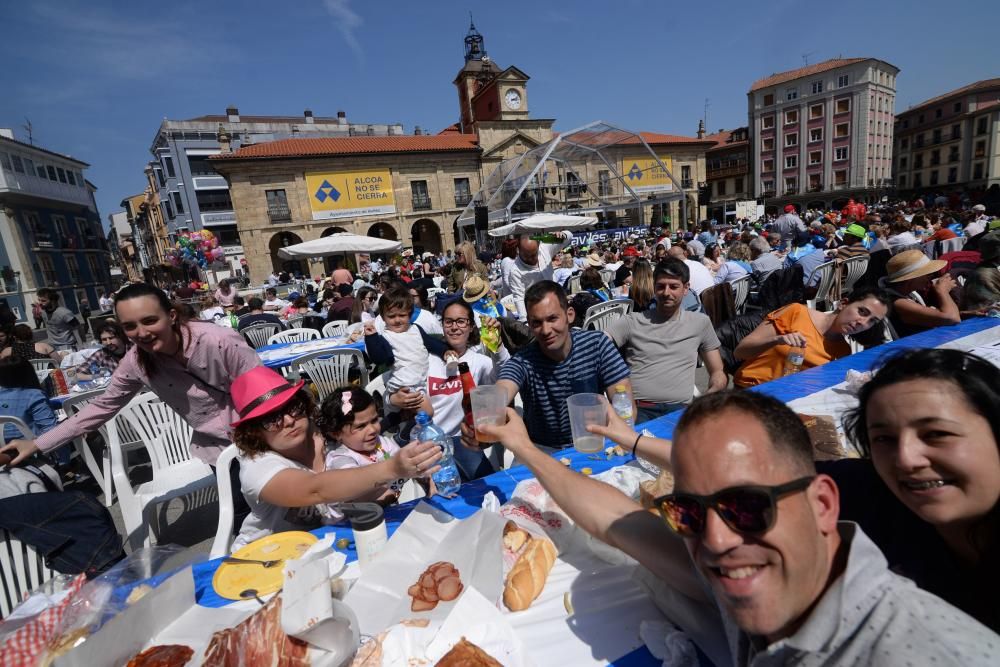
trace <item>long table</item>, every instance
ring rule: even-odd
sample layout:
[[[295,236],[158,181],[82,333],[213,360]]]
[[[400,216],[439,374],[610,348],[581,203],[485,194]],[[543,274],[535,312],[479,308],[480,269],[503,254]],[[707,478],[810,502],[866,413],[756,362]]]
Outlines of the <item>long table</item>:
[[[306,355],[321,351],[330,351],[338,349],[356,349],[363,352],[365,348],[363,340],[352,343],[344,335],[335,337],[324,338],[307,341],[280,343],[262,346],[255,349],[265,366],[274,369],[290,366],[294,361]]]
[[[865,350],[834,361],[756,386],[751,389],[763,392],[787,404],[800,409],[804,404],[800,401],[843,386],[848,370],[867,371],[880,367],[885,359],[904,350],[945,347],[967,349],[1000,339],[1000,318],[989,318],[981,317],[967,320],[955,325],[939,327]],[[642,425],[655,436],[670,439],[682,412],[678,411],[648,422]]]

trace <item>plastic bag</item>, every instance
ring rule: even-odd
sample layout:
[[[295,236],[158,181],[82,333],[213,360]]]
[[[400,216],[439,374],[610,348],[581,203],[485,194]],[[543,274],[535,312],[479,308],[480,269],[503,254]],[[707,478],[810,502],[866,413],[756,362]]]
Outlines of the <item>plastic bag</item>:
[[[114,616],[157,586],[175,572],[195,562],[205,560],[206,556],[176,545],[165,545],[141,549],[133,553],[103,574],[89,581],[82,575],[74,577],[59,576],[47,583],[25,603],[35,605],[36,613],[30,617],[21,617],[24,622],[12,633],[7,633],[0,648],[0,664],[30,667],[51,662],[54,658],[67,652],[97,631]],[[38,605],[43,596],[49,596],[49,604]],[[5,622],[0,628],[0,633],[8,630]],[[21,641],[28,636],[31,641]]]

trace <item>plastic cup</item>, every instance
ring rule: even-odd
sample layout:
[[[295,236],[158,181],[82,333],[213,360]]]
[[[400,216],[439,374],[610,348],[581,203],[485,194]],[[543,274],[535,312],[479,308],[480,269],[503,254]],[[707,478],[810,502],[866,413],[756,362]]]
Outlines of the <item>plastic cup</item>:
[[[502,425],[506,423],[506,408],[508,400],[506,391],[502,387],[495,385],[482,385],[474,388],[471,392],[471,402],[476,439],[481,444],[492,443],[493,439],[482,434],[479,427],[485,425]]]
[[[600,435],[590,433],[586,427],[590,425],[607,426],[607,400],[603,395],[590,393],[583,393],[570,396],[567,401],[570,422],[574,446],[579,452],[589,453],[603,451],[604,437]]]

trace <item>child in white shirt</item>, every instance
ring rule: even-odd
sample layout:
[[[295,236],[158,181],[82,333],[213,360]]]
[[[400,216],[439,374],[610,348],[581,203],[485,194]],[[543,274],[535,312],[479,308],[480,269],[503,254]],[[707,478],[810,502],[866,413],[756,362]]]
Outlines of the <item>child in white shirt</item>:
[[[422,396],[421,405],[411,412],[422,410],[432,417],[433,409],[426,392],[430,353],[443,355],[447,348],[446,344],[427,335],[421,327],[411,322],[414,309],[413,299],[405,287],[392,287],[383,294],[378,304],[380,314],[385,324],[385,330],[379,334],[373,321],[364,324],[366,350],[371,360],[377,364],[388,364],[392,366],[391,371],[386,380],[386,400],[387,410],[393,411],[389,397],[404,388]]]

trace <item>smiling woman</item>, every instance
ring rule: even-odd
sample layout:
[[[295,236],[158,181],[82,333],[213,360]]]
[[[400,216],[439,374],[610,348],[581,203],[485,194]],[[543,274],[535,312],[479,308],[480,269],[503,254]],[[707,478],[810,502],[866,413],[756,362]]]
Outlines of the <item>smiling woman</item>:
[[[995,630],[1000,629],[1000,578],[995,569],[1000,542],[1000,368],[961,350],[929,350],[908,351],[889,360],[860,392],[859,407],[845,418],[845,427],[872,461],[840,461],[826,469],[844,490],[841,518],[857,521],[885,553],[892,569],[913,579],[918,584],[964,610]]]
[[[187,321],[159,288],[142,283],[130,285],[117,293],[115,300],[115,311],[126,336],[134,345],[121,358],[104,393],[75,415],[34,441],[16,441],[7,448],[17,450],[16,463],[39,449],[49,451],[65,444],[82,435],[93,432],[117,414],[134,396],[147,387],[185,419],[194,429],[190,448],[194,456],[213,465],[219,453],[229,442],[230,424],[237,416],[229,395],[231,380],[262,364],[260,359],[237,332],[211,323]]]

